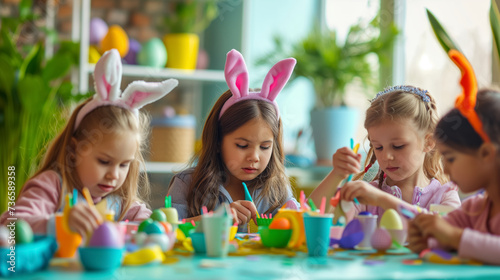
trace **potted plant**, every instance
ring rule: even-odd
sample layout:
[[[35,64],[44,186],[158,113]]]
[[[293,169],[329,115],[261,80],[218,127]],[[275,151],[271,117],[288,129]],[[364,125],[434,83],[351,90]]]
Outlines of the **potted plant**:
[[[72,94],[72,84],[64,78],[72,66],[78,62],[79,52],[79,45],[71,42],[62,42],[52,58],[45,58],[45,50],[43,42],[29,45],[21,43],[21,31],[26,24],[31,24],[37,16],[31,11],[32,6],[31,0],[22,0],[19,5],[19,17],[5,17],[1,18],[0,36],[0,134],[2,138],[0,148],[0,168],[5,171],[0,173],[0,212],[7,210],[8,202],[13,202],[13,194],[17,195],[27,178],[33,174],[36,169],[46,143],[51,140],[59,129],[64,123],[64,108],[72,102],[79,100],[88,96]]]
[[[191,69],[195,69],[197,60],[199,45],[199,33],[203,31],[218,15],[218,8],[217,4],[218,0],[179,0],[177,1],[172,1],[168,4],[170,8],[168,13],[164,20],[168,33],[164,36],[163,41],[167,50],[168,58],[166,66],[172,68]]]
[[[311,123],[318,162],[330,162],[332,154],[339,148],[349,144],[349,139],[353,137],[355,132],[359,113],[346,104],[346,87],[353,83],[359,83],[365,87],[367,96],[371,96],[379,90],[378,72],[371,62],[370,57],[378,57],[379,63],[385,63],[391,60],[382,56],[382,52],[391,46],[398,32],[394,25],[390,25],[389,35],[381,37],[379,27],[379,18],[378,16],[366,23],[361,22],[350,27],[344,42],[340,42],[334,30],[321,31],[316,27],[303,39],[286,47],[281,38],[275,38],[275,50],[259,60],[258,64],[266,63],[287,57],[295,57],[297,63],[291,80],[301,76],[310,80],[314,87],[316,98],[315,106],[311,114]]]

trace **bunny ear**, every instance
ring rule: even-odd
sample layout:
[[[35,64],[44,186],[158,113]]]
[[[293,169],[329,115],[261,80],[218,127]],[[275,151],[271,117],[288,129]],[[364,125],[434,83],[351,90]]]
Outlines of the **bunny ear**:
[[[248,78],[248,73],[246,65],[241,53],[233,49],[227,55],[224,73],[226,81],[233,95],[237,98],[243,97],[248,95],[248,87],[249,83]]]
[[[123,93],[122,98],[127,105],[132,109],[139,109],[145,105],[153,102],[161,98],[166,95],[175,88],[178,84],[178,80],[174,79],[169,79],[160,83],[150,83],[142,81],[137,81],[130,83]]]
[[[122,65],[120,55],[116,49],[111,49],[103,54],[95,66],[94,75],[95,87],[97,94],[101,100],[108,101],[114,101],[118,99],[120,95],[120,91],[122,72]]]
[[[270,101],[274,101],[274,100],[285,85],[289,79],[293,71],[296,61],[294,58],[290,58],[282,60],[273,66],[266,76],[264,81],[262,87],[260,95],[265,98],[269,99]]]

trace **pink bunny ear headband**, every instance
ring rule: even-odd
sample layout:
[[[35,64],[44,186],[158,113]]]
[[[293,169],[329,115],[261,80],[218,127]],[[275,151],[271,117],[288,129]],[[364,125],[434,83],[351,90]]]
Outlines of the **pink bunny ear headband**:
[[[219,119],[229,107],[240,101],[251,99],[263,100],[270,103],[275,107],[278,118],[279,116],[279,110],[278,105],[275,99],[279,93],[283,88],[289,79],[296,63],[295,58],[290,58],[282,60],[275,64],[268,73],[265,78],[260,92],[250,92],[248,87],[249,83],[248,73],[246,65],[242,55],[234,49],[228,52],[224,72],[226,81],[232,93],[232,95],[224,104],[220,112]]]
[[[94,77],[96,93],[91,101],[90,101],[80,109],[76,118],[74,129],[75,132],[82,120],[87,114],[98,107],[109,105],[121,107],[131,111],[138,117],[138,110],[145,105],[153,102],[161,98],[167,94],[178,85],[177,79],[170,79],[157,83],[150,83],[142,81],[135,81],[128,85],[122,94],[120,89],[122,74],[122,67],[120,55],[116,49],[111,49],[103,54],[95,66]]]

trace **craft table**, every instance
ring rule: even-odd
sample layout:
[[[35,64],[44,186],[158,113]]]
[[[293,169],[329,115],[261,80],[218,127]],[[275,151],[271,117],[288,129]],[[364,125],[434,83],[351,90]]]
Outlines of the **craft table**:
[[[311,258],[299,251],[295,257],[289,257],[282,255],[267,255],[231,256],[221,259],[213,259],[194,255],[186,257],[182,256],[174,256],[178,261],[171,264],[159,264],[135,267],[122,267],[112,272],[88,272],[83,270],[78,259],[52,259],[49,269],[37,273],[24,275],[15,279],[62,279],[66,280],[77,279],[83,280],[88,279],[194,279],[198,280],[207,279],[226,279],[230,280],[241,279],[381,279],[500,279],[500,267],[483,265],[446,265],[427,263],[412,265],[404,264],[402,260],[416,259],[417,255],[411,253],[406,249],[395,251],[402,255],[388,255],[372,258],[368,256],[369,251],[335,251],[325,258]]]

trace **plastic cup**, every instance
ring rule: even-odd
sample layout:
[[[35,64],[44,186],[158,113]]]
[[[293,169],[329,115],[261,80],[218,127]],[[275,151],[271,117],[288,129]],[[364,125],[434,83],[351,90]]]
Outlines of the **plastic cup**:
[[[306,238],[306,243],[308,250],[309,256],[316,257],[323,257],[327,256],[330,240],[330,231],[332,224],[333,214],[327,214],[310,216],[305,213],[303,219],[304,223]]]
[[[55,217],[56,233],[56,239],[59,245],[57,250],[55,254],[57,257],[66,258],[70,258],[74,257],[77,250],[79,246],[82,242],[82,238],[79,234],[67,231],[63,224],[65,221],[62,213],[56,213]]]
[[[377,221],[378,215],[358,215],[357,218],[360,222],[361,223],[364,235],[363,239],[357,246],[358,249],[370,249],[372,248],[371,243],[371,238],[377,227]]]
[[[218,258],[227,256],[229,248],[229,243],[230,229],[232,225],[232,215],[220,216],[216,216],[202,215],[202,221],[203,231],[205,235],[206,253],[208,257],[216,257]]]

